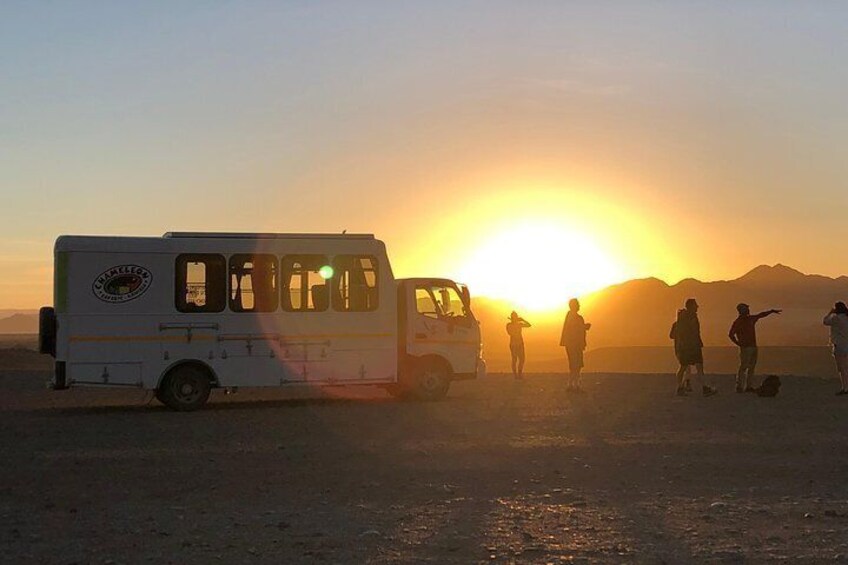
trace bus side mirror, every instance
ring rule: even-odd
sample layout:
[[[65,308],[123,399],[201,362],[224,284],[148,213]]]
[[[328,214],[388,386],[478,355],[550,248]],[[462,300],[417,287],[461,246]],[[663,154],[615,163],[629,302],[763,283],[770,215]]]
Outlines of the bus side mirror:
[[[471,304],[470,299],[471,301],[470,293],[467,286],[462,286],[461,288],[461,292],[462,298],[467,307],[470,308]]]

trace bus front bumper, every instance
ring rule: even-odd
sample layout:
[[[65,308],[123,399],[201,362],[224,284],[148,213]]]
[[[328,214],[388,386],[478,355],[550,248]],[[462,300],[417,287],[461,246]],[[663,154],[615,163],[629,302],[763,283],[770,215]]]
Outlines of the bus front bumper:
[[[484,359],[478,359],[476,363],[475,372],[457,373],[452,374],[452,380],[454,381],[473,380],[479,378],[484,378],[486,375],[486,367]]]
[[[484,359],[478,357],[476,368],[476,378],[480,379],[486,377],[486,364]]]

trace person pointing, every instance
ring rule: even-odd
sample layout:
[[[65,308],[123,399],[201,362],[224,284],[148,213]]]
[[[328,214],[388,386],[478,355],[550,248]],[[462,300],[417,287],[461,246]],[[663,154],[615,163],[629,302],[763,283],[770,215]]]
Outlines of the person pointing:
[[[756,323],[761,319],[773,314],[779,314],[783,311],[779,309],[772,309],[752,315],[748,304],[741,303],[737,305],[738,316],[731,326],[728,335],[731,341],[739,347],[740,353],[740,364],[737,372],[736,387],[736,393],[756,392],[753,383],[754,372],[758,359],[758,349],[756,335]]]

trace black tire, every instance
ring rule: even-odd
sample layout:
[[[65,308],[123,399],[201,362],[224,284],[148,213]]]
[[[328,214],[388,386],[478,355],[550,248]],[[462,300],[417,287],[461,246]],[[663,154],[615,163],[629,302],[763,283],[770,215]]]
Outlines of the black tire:
[[[413,386],[412,387],[411,379],[406,378],[396,384],[384,386],[384,389],[394,398],[400,401],[417,401],[419,399]]]
[[[55,358],[56,356],[56,339],[57,327],[55,310],[51,307],[42,307],[39,311],[39,339],[38,341],[39,353],[44,354],[48,354]]]
[[[395,384],[387,385],[383,387],[391,396],[397,399],[404,400],[408,398],[408,391],[406,387],[399,383]]]
[[[201,407],[207,402],[211,389],[211,382],[209,373],[201,367],[193,365],[184,365],[172,369],[163,380],[156,394],[158,400],[170,408],[177,411],[192,411]]]
[[[450,387],[451,381],[451,372],[446,363],[435,360],[424,360],[415,364],[409,375],[405,392],[413,398],[424,401],[432,401],[439,400],[445,397]]]

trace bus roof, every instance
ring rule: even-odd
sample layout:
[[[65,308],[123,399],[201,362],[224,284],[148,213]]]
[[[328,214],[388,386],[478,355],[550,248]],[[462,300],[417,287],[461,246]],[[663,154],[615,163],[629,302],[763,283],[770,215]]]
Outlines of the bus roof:
[[[317,233],[249,233],[227,232],[167,232],[162,237],[169,238],[238,239],[363,239],[372,240],[375,238],[373,234],[351,234],[343,233],[339,234]]]

